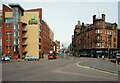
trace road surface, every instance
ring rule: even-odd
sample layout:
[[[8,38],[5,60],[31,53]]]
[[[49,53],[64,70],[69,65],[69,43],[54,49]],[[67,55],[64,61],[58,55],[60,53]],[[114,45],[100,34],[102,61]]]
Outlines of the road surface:
[[[3,82],[4,81],[117,81],[118,79],[118,75],[113,73],[114,74],[110,73],[102,72],[88,68],[78,65],[78,63],[86,62],[91,60],[91,61],[95,59],[91,58],[83,58],[73,57],[67,56],[69,57],[59,57],[58,59],[54,60],[43,59],[39,61],[29,61],[13,62],[6,62],[2,63],[3,70],[2,75]]]

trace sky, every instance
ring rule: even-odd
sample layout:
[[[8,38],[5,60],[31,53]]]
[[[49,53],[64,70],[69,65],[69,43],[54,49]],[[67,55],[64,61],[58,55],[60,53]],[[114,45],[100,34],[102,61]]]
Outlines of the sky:
[[[101,14],[106,14],[106,21],[109,22],[114,23],[114,22],[118,23],[118,1],[116,0],[110,0],[105,2],[104,0],[98,0],[98,2],[97,2],[94,0],[89,0],[89,2],[86,0],[73,0],[75,1],[67,0],[57,0],[59,1],[51,0],[38,0],[34,1],[30,0],[29,1],[21,0],[17,0],[13,3],[18,3],[26,10],[27,9],[42,8],[42,10],[43,20],[47,22],[51,29],[53,30],[54,34],[54,40],[57,40],[61,42],[61,46],[63,44],[64,47],[67,47],[72,41],[72,37],[74,30],[75,26],[77,23],[77,21],[84,22],[85,24],[89,23],[91,24],[93,20],[92,16],[95,15],[100,16],[101,18]],[[3,3],[7,5],[8,3],[12,3],[14,2],[11,0],[2,0],[2,2],[0,4],[0,9],[2,9],[2,5]]]

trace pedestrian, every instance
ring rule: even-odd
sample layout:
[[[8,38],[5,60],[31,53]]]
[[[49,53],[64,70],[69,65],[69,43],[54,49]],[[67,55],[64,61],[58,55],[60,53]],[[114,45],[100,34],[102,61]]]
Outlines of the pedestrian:
[[[103,61],[105,57],[104,56],[103,54],[102,57]]]
[[[44,58],[44,52],[42,52],[42,58]]]
[[[20,62],[20,54],[18,54],[18,62]]]
[[[5,58],[6,54],[4,54],[3,57],[3,61],[5,61]]]

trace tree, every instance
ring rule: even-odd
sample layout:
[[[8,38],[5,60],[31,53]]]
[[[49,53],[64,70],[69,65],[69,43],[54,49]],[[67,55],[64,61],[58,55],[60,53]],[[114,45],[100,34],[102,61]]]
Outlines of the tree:
[[[72,47],[73,49],[72,44],[71,42],[69,46],[68,45],[68,50],[69,52],[72,51]]]

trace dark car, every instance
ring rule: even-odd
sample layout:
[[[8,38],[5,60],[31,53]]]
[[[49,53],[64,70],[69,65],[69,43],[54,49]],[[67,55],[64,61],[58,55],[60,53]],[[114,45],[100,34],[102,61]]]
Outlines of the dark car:
[[[120,62],[120,53],[117,54],[118,62]]]
[[[57,59],[56,55],[52,54],[49,54],[48,57],[48,59]]]

